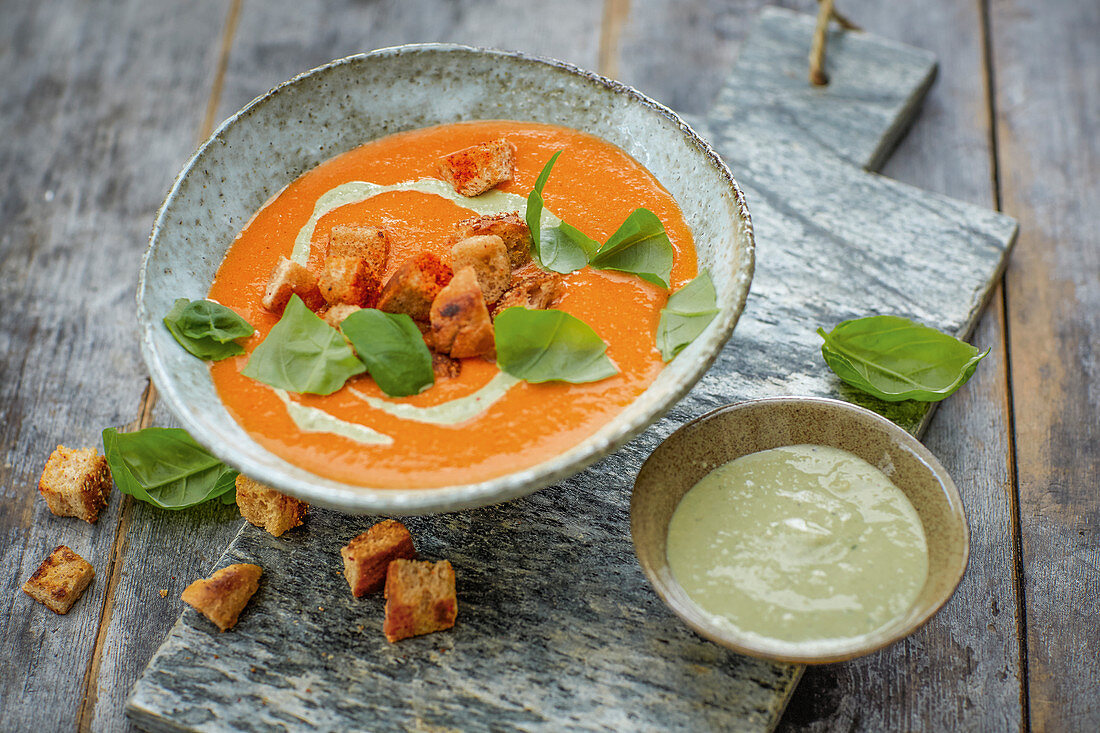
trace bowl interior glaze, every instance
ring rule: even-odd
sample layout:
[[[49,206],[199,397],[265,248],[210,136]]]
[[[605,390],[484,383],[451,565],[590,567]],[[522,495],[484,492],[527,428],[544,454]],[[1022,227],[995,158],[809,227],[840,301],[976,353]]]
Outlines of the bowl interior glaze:
[[[864,655],[906,637],[926,622],[948,600],[963,576],[968,560],[969,532],[961,498],[947,471],[916,438],[884,418],[864,408],[832,399],[787,397],[752,401],[719,408],[689,423],[670,435],[643,465],[636,480],[631,501],[631,533],[639,563],[662,600],[695,631],[714,642],[749,655],[785,662],[826,663]],[[707,614],[698,608],[674,578],[666,558],[668,525],[679,501],[690,488],[714,468],[749,453],[796,444],[818,444],[847,450],[879,468],[901,489],[917,511],[925,531],[929,553],[928,579],[908,613],[859,640],[781,642],[735,631],[712,622]]]
[[[754,267],[752,226],[741,191],[718,156],[674,113],[630,88],[563,63],[519,54],[451,45],[427,44],[392,48],[342,59],[300,75],[261,97],[224,122],[181,171],[158,214],[142,269],[137,299],[142,352],[162,399],[194,438],[221,459],[255,479],[310,502],[354,513],[410,514],[461,509],[515,498],[567,477],[615,449],[647,427],[690,389],[718,355],[743,309]],[[405,130],[475,119],[509,119],[557,124],[592,133],[616,144],[648,168],[675,197],[694,236],[700,267],[708,268],[717,288],[719,313],[704,333],[661,372],[657,380],[616,418],[575,447],[536,466],[484,482],[436,488],[381,489],[351,485],[320,477],[277,457],[252,440],[227,412],[215,391],[208,367],[179,348],[160,321],[177,297],[205,298],[226,250],[253,213],[298,176],[322,162],[373,139]]]

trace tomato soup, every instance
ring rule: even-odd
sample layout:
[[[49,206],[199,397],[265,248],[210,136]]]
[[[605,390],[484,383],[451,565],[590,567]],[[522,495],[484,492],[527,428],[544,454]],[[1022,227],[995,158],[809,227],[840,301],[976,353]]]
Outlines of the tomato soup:
[[[363,224],[387,229],[391,245],[387,276],[408,258],[426,250],[444,258],[455,223],[482,213],[524,210],[525,199],[552,153],[563,151],[544,190],[546,209],[598,241],[605,241],[638,206],[648,208],[661,219],[675,253],[669,286],[675,290],[696,276],[696,258],[691,234],[674,199],[643,166],[618,148],[594,136],[556,126],[508,121],[488,121],[448,125],[392,135],[355,148],[305,173],[258,211],[229,249],[208,296],[237,312],[257,329],[244,345],[246,354],[211,364],[215,386],[230,413],[257,442],[281,457],[316,474],[352,484],[381,488],[434,487],[482,481],[536,465],[578,444],[617,415],[651,384],[665,364],[654,342],[660,314],[670,292],[630,274],[587,267],[563,276],[563,294],[553,306],[583,320],[608,344],[607,355],[620,371],[610,378],[583,384],[522,382],[500,372],[495,363],[479,358],[463,360],[461,372],[410,398],[387,397],[367,375],[356,377],[330,396],[287,394],[240,374],[250,355],[280,318],[260,305],[268,278],[279,259],[295,251],[315,271],[320,269],[333,225]],[[475,199],[441,195],[432,181],[440,156],[502,136],[517,148],[514,179]]]

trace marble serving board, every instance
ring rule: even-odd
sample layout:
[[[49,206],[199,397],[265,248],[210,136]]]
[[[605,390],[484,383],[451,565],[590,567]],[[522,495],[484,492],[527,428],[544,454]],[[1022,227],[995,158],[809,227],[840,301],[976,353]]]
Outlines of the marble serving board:
[[[305,526],[276,539],[246,523],[217,565],[251,561],[265,568],[260,589],[234,629],[224,634],[187,608],[133,689],[127,710],[135,724],[152,731],[202,730],[770,730],[776,723],[803,669],[736,655],[693,634],[655,597],[635,559],[629,534],[628,500],[638,467],[661,440],[684,422],[722,404],[764,396],[806,394],[839,397],[871,407],[919,435],[931,413],[926,403],[881,403],[840,383],[821,361],[816,327],[875,313],[896,313],[965,337],[973,326],[1015,238],[1016,224],[1002,215],[906,186],[868,172],[880,166],[913,119],[936,71],[931,54],[859,33],[833,32],[828,48],[829,87],[815,88],[804,82],[813,18],[768,8],[761,14],[726,87],[707,118],[691,121],[721,153],[746,191],[758,238],[758,264],[747,309],[721,357],[691,393],[639,439],[569,480],[510,504],[407,521],[423,558],[448,558],[456,568],[459,614],[455,629],[390,645],[382,636],[383,600],[351,597],[341,573],[340,547],[377,519],[312,510]]]

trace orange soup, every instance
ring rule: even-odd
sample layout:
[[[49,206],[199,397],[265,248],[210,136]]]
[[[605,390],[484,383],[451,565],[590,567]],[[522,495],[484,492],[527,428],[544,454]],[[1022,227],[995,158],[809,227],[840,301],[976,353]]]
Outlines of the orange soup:
[[[552,153],[563,150],[544,189],[545,208],[597,241],[605,241],[637,207],[646,207],[660,217],[675,252],[669,288],[677,289],[696,275],[696,258],[691,234],[674,199],[642,165],[618,148],[594,136],[556,126],[507,120],[455,124],[401,133],[374,141],[329,160],[301,176],[256,213],[229,249],[208,296],[242,315],[257,331],[244,344],[246,354],[211,364],[214,383],[227,409],[256,441],[281,457],[316,474],[352,484],[382,488],[433,487],[481,481],[531,467],[577,445],[617,415],[651,384],[665,364],[654,342],[660,314],[670,292],[630,274],[587,267],[563,276],[563,294],[553,307],[580,318],[608,344],[607,354],[619,371],[615,376],[584,384],[550,382],[535,384],[507,378],[492,361],[464,358],[460,374],[409,398],[388,398],[367,375],[356,376],[332,395],[286,394],[240,374],[250,355],[280,318],[260,305],[268,278],[280,258],[307,244],[309,268],[319,270],[333,225],[362,224],[384,228],[391,238],[387,277],[405,260],[425,250],[444,258],[455,223],[479,214],[447,197],[394,184],[436,178],[440,156],[502,136],[516,147],[514,180],[500,185],[493,191],[526,197]],[[311,223],[319,198],[354,180],[398,189],[338,205]],[[362,436],[377,434],[385,439],[372,442]],[[490,195],[469,199],[469,207]]]

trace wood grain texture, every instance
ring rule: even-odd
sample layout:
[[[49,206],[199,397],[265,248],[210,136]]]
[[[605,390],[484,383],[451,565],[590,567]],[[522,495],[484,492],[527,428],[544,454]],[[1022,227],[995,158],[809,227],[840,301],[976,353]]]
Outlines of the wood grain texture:
[[[0,221],[0,252],[0,446],[4,456],[0,473],[0,581],[4,603],[0,619],[0,702],[5,729],[61,730],[73,726],[82,701],[84,677],[96,638],[120,504],[117,491],[96,525],[51,516],[34,489],[46,457],[56,444],[98,445],[101,428],[132,422],[146,381],[133,332],[133,289],[151,218],[176,169],[189,152],[201,107],[194,106],[209,78],[213,58],[201,40],[223,15],[218,2],[200,2],[186,8],[125,1],[90,4],[60,0],[52,3],[8,2],[0,9],[0,67],[6,70],[0,89]],[[19,592],[19,586],[49,550],[63,542],[92,562],[98,576],[68,616],[57,616]]]
[[[394,650],[376,636],[351,633],[359,606],[344,595],[336,571],[316,564],[370,521],[315,512],[308,529],[280,543],[247,526],[218,564],[250,558],[271,569],[267,585],[251,606],[253,622],[214,637],[199,616],[186,612],[135,687],[129,711],[145,728],[211,730],[272,725],[354,727],[367,710],[380,710],[377,726],[618,729],[622,727],[762,729],[773,726],[800,669],[749,660],[702,641],[669,618],[634,563],[625,516],[630,481],[643,457],[684,420],[723,402],[795,391],[837,396],[837,384],[798,332],[848,309],[893,307],[954,332],[966,332],[1011,239],[1012,223],[1004,218],[869,175],[839,154],[872,161],[911,111],[933,68],[928,55],[865,39],[836,44],[832,56],[841,68],[874,68],[812,100],[784,80],[792,63],[800,63],[809,29],[799,16],[766,14],[707,125],[756,196],[756,225],[761,249],[772,257],[754,285],[757,300],[716,365],[684,401],[631,445],[560,485],[496,508],[409,521],[430,556],[448,556],[458,567],[462,630],[405,645],[400,667],[391,662]],[[791,141],[792,132],[814,125],[839,132],[818,144]],[[923,409],[900,413],[913,431],[922,426]],[[910,272],[906,284],[887,283],[891,273]],[[278,668],[262,669],[251,661],[278,658]],[[531,687],[553,669],[553,685]],[[474,650],[498,662],[486,670]],[[929,242],[945,243],[952,256],[946,257]],[[918,244],[897,237],[898,230],[912,233]],[[311,610],[322,597],[325,618]]]
[[[1025,592],[1030,722],[1035,730],[1100,730],[1100,436],[1100,249],[1097,237],[1097,204],[1100,198],[1100,8],[1096,2],[1030,3],[998,0],[989,4],[1001,191],[1003,209],[1021,219],[1021,241],[1005,277]]]

